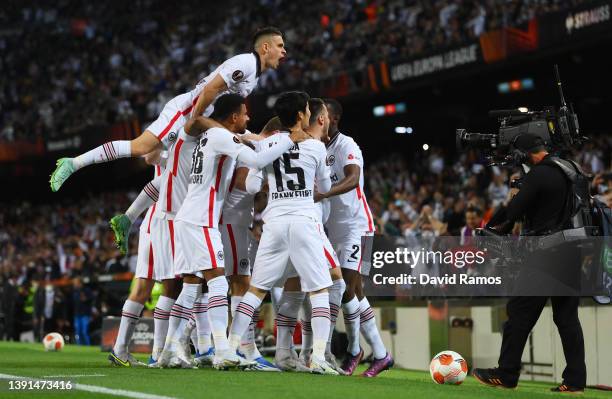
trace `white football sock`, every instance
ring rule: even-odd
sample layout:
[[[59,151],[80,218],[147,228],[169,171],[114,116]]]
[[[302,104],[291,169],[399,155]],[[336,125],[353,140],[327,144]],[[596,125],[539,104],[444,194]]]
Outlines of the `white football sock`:
[[[253,315],[250,323],[246,333],[242,337],[240,348],[240,352],[249,360],[253,360],[257,358],[262,357],[255,343],[255,329],[259,319],[259,310],[256,310]]]
[[[313,335],[313,357],[324,358],[327,339],[329,334],[330,322],[329,293],[325,292],[314,295],[310,295],[310,298],[312,310],[312,316],[311,320]]]
[[[277,340],[276,345],[277,349],[288,350],[293,346],[293,336],[297,322],[297,318],[301,305],[304,300],[306,294],[300,291],[296,292],[289,292],[285,290],[280,299],[278,312],[276,317],[277,331]]]
[[[258,298],[255,294],[248,292],[243,296],[243,299],[237,307],[235,315],[230,330],[230,349],[233,350],[237,349],[240,344],[242,337],[249,327],[255,313],[260,307],[262,300]]]
[[[311,303],[309,298],[307,298],[303,301],[302,308],[302,316],[301,320],[302,330],[302,341],[300,357],[302,353],[309,354],[312,349],[313,343],[313,337],[311,321],[312,313]]]
[[[157,360],[163,348],[168,330],[170,313],[172,306],[175,302],[174,299],[164,296],[160,296],[158,300],[153,314],[154,320],[154,338],[152,354],[153,359]]]
[[[283,287],[273,287],[270,292],[270,296],[273,308],[275,313],[278,313],[278,309],[280,300],[284,289]]]
[[[333,281],[333,285],[329,288],[330,312],[330,329],[326,349],[327,352],[331,352],[331,343],[336,322],[337,318],[340,308],[341,304],[341,300],[346,287],[346,285],[343,279],[338,279]]]
[[[76,170],[95,163],[102,163],[112,161],[119,158],[131,157],[131,142],[126,140],[121,141],[116,141],[108,142],[74,158],[73,160],[73,165]]]
[[[177,350],[175,347],[183,337],[186,325],[189,321],[193,306],[196,300],[201,294],[201,284],[195,284],[183,283],[183,287],[175,303],[172,307],[170,315],[168,331],[164,348],[164,350],[173,352]]]
[[[376,324],[374,313],[366,297],[364,297],[360,302],[360,324],[361,332],[368,343],[372,347],[374,359],[381,359],[386,356],[387,352]]]
[[[351,355],[356,356],[360,351],[359,335],[360,333],[360,303],[355,295],[350,301],[342,304],[342,308],[348,341],[348,346],[347,350]]]
[[[212,347],[211,334],[211,330],[207,312],[208,308],[208,293],[204,293],[198,298],[194,304],[193,312],[195,319],[198,339],[197,344],[198,351],[200,355],[205,354]]]
[[[136,324],[140,318],[140,315],[145,305],[129,300],[129,299],[125,301],[122,312],[119,330],[113,350],[118,357],[123,358],[127,353],[129,344],[131,340],[134,330]]]
[[[214,347],[219,351],[227,350],[229,347],[227,335],[228,317],[228,304],[227,295],[229,287],[227,280],[225,276],[220,276],[207,281],[209,297],[208,310],[208,315],[213,337]]]
[[[241,296],[231,296],[230,299],[230,311],[232,318],[234,317],[236,309],[239,304],[242,300],[243,297]]]
[[[185,329],[182,335],[182,336],[185,340],[186,347],[188,347],[188,341],[191,340],[195,348],[197,348],[197,335],[195,317],[193,313],[193,308],[189,319],[189,320],[185,327]]]
[[[133,224],[136,218],[157,201],[159,196],[159,183],[161,179],[161,176],[159,176],[147,184],[132,203],[128,209],[126,210],[125,214]]]

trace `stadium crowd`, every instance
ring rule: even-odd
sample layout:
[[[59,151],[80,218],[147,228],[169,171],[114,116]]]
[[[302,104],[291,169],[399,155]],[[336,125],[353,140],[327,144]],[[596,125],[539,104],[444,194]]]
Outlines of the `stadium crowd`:
[[[110,124],[122,120],[137,118],[144,123],[155,118],[169,98],[190,88],[218,64],[232,55],[249,50],[251,33],[259,26],[276,25],[285,32],[289,57],[277,71],[267,71],[260,79],[260,89],[271,91],[309,85],[348,70],[361,69],[369,63],[383,59],[389,61],[410,57],[475,39],[485,31],[505,26],[519,25],[538,15],[567,8],[589,0],[510,0],[506,1],[482,0],[340,0],[323,0],[304,7],[302,3],[289,0],[225,1],[222,8],[195,2],[159,2],[151,0],[98,2],[25,0],[7,3],[0,11],[0,74],[0,143],[22,139],[51,138],[85,131],[89,126]],[[131,17],[138,14],[137,24]]]
[[[117,314],[121,301],[112,301],[100,284],[83,284],[102,275],[135,270],[138,223],[133,227],[129,255],[122,258],[114,245],[108,221],[111,216],[124,210],[137,193],[133,191],[96,194],[49,204],[12,203],[3,205],[0,211],[0,288],[4,329],[0,328],[0,338],[18,338],[19,331],[33,328],[37,336],[51,328],[68,333],[72,332],[78,316],[91,318],[91,323],[98,323],[104,314]],[[409,160],[399,153],[365,165],[366,191],[378,233],[392,236],[429,235],[471,235],[474,229],[481,226],[498,206],[508,199],[510,174],[507,170],[486,167],[473,151],[453,157],[436,147],[419,153]],[[593,193],[612,207],[612,139],[608,136],[598,136],[573,155],[586,171],[594,176]],[[254,236],[260,235],[262,203],[257,201],[256,208]],[[45,287],[50,280],[58,282],[54,290]]]

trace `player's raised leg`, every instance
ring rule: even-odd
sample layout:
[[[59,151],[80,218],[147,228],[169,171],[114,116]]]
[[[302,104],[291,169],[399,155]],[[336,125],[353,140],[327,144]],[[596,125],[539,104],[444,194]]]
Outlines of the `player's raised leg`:
[[[125,213],[114,216],[109,222],[110,226],[114,233],[115,242],[122,255],[127,254],[128,246],[128,237],[131,226],[138,216],[157,201],[159,197],[159,191],[161,179],[161,175],[154,177],[154,179],[146,184],[137,197],[132,203]],[[143,223],[148,222],[146,219]]]
[[[114,141],[108,142],[74,158],[62,158],[57,161],[56,168],[52,174],[50,180],[51,190],[57,192],[63,184],[73,173],[82,168],[92,164],[109,162],[121,158],[135,157],[142,156],[156,149],[160,142],[154,133],[147,130],[137,138],[131,141],[125,140]]]

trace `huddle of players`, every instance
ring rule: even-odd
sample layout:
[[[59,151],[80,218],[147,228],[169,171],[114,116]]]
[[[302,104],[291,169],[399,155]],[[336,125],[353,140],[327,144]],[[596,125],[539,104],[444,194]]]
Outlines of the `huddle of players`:
[[[361,273],[368,274],[367,265],[361,262],[361,237],[374,231],[371,215],[363,193],[362,155],[354,141],[336,130],[342,111],[337,102],[309,98],[305,92],[288,92],[279,97],[274,107],[277,115],[260,135],[244,134],[249,119],[244,99],[255,86],[260,72],[267,67],[276,67],[284,54],[281,32],[267,30],[254,38],[256,52],[232,57],[200,82],[194,91],[176,97],[167,104],[159,118],[145,131],[146,140],[129,144],[131,149],[138,148],[153,136],[158,141],[147,156],[154,159],[162,142],[167,149],[167,157],[156,166],[156,175],[126,212],[110,221],[120,245],[125,249],[127,234],[132,221],[152,203],[141,226],[136,286],[124,304],[118,337],[109,358],[115,364],[123,366],[141,365],[127,350],[134,328],[155,280],[162,281],[164,289],[154,312],[155,325],[154,346],[148,365],[166,367],[194,367],[186,347],[195,324],[197,349],[195,364],[209,364],[218,369],[237,367],[268,371],[291,370],[330,374],[352,374],[363,356],[359,343],[360,330],[374,350],[374,360],[364,376],[374,376],[394,364],[383,345],[367,300],[361,292]],[[254,341],[254,325],[261,302],[268,291],[279,285],[285,288],[277,304],[278,345],[275,366],[260,356]],[[125,143],[111,142],[74,159],[61,159],[51,181],[54,191],[77,169],[88,164],[116,159]],[[263,214],[264,228],[250,278],[248,239],[254,194],[267,187],[268,204]],[[348,356],[341,368],[336,364],[329,347],[336,317],[341,306],[343,310],[349,341]],[[292,338],[299,310],[304,307],[304,342],[299,358],[293,349]],[[228,336],[228,276],[231,283],[231,311],[233,319]],[[177,297],[175,275],[183,275],[183,289]],[[121,156],[136,156],[139,151],[124,151]],[[224,82],[212,94],[206,88]],[[327,238],[323,226],[325,221],[333,246]],[[207,293],[201,292],[205,280]],[[331,130],[328,108],[332,116]]]

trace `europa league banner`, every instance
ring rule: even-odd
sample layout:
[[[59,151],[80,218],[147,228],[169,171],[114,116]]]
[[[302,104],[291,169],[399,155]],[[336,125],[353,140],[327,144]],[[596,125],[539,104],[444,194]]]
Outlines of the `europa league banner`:
[[[612,237],[595,237],[585,235],[581,228],[540,237],[494,236],[436,236],[426,230],[409,236],[395,237],[376,236],[363,238],[362,273],[370,275],[365,280],[364,293],[369,296],[393,296],[462,297],[489,296],[494,297],[519,296],[609,296],[612,292],[612,254],[610,250]]]
[[[140,318],[135,327],[135,330],[129,345],[129,353],[151,353],[153,347],[154,331],[154,322],[152,318]],[[111,351],[118,333],[121,318],[119,317],[110,316],[103,319],[102,328],[101,351]]]

